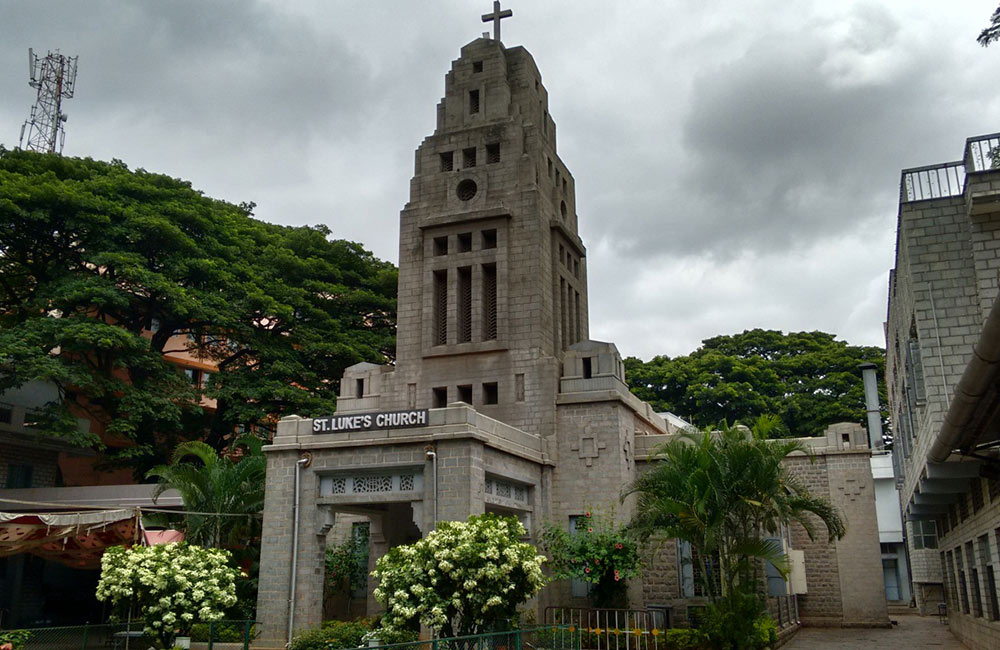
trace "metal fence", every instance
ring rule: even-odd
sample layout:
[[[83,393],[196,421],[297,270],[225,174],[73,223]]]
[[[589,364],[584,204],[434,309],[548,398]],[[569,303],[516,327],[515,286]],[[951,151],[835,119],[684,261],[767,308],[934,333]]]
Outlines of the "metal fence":
[[[29,634],[22,650],[145,650],[156,643],[145,634],[141,621],[128,624],[99,624],[76,626],[33,628],[23,628]],[[254,621],[221,621],[195,625],[190,636],[190,650],[248,650],[255,636]]]
[[[575,626],[558,626],[555,625],[509,631],[395,644],[369,647],[364,650],[581,650],[581,631]]]
[[[567,624],[580,630],[582,648],[590,650],[655,650],[663,645],[663,634],[672,625],[669,609],[609,609],[550,607],[545,610],[546,621],[558,624]]]
[[[965,176],[965,166],[963,162],[956,162],[903,170],[902,175],[900,202],[909,202],[962,195],[964,190]]]
[[[967,139],[965,164],[968,171],[975,172],[986,171],[1000,167],[1000,134],[992,134]]]

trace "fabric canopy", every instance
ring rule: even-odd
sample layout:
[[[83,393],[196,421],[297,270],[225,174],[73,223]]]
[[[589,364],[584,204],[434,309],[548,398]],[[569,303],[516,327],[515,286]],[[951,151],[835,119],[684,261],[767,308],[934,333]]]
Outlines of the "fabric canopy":
[[[75,568],[95,569],[100,567],[100,560],[105,548],[118,545],[133,545],[141,539],[141,517],[139,509],[117,509],[63,513],[16,513],[0,512],[0,557],[23,553],[30,553]]]

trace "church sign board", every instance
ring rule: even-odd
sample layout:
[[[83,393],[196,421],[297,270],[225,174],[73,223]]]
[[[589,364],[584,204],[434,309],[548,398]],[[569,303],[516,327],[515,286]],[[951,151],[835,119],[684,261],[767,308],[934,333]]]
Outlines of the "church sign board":
[[[314,434],[319,434],[343,432],[352,432],[385,429],[396,429],[427,426],[428,422],[428,409],[418,409],[416,410],[390,411],[344,415],[333,415],[315,418],[312,429]]]

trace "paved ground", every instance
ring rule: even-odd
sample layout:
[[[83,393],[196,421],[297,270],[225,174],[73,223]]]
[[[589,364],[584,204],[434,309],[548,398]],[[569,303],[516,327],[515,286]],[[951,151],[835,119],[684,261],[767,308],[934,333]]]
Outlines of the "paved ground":
[[[940,624],[937,617],[906,616],[892,616],[899,624],[890,629],[812,628],[804,628],[795,635],[791,641],[783,646],[781,650],[863,650],[886,649],[923,650],[967,650],[966,646],[959,642],[949,630],[947,625]]]

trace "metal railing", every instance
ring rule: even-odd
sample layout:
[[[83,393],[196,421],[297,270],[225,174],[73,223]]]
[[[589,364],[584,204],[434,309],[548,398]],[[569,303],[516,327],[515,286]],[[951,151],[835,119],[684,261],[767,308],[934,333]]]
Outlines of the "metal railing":
[[[901,203],[948,197],[961,195],[964,191],[965,175],[965,164],[961,161],[908,169],[902,171],[900,198]]]
[[[545,611],[545,619],[548,623],[569,625],[580,630],[582,647],[591,650],[656,650],[662,643],[662,635],[671,625],[669,609],[603,609],[560,607],[548,607]]]
[[[966,169],[972,172],[986,171],[1000,167],[1000,133],[969,138],[966,142],[965,163]]]
[[[144,634],[142,622],[133,622],[129,624],[90,624],[79,626],[28,628],[17,628],[28,632],[27,640],[19,650],[145,650],[157,642]],[[249,650],[255,635],[254,621],[223,621],[195,625],[191,633],[190,650]],[[0,630],[1,633],[14,630]]]
[[[364,650],[580,650],[581,631],[574,626],[559,626],[554,625],[531,628],[448,638],[443,638],[386,645],[370,646]]]

